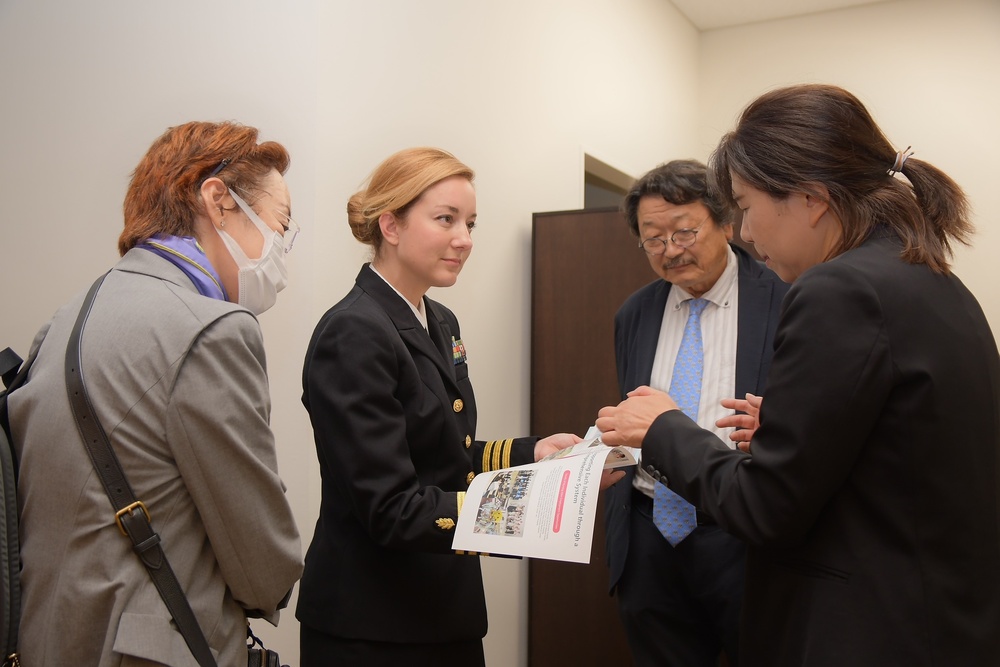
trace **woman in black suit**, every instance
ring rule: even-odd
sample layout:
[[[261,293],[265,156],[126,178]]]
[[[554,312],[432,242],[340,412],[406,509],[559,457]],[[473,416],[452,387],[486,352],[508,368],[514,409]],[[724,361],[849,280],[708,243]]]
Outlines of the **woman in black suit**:
[[[781,278],[793,284],[785,298],[764,403],[752,396],[729,404],[748,413],[721,420],[720,424],[745,427],[743,451],[732,451],[680,413],[669,396],[644,388],[616,407],[603,408],[598,422],[607,443],[643,446],[643,464],[669,481],[670,487],[749,543],[740,650],[740,666],[993,666],[1000,660],[1000,364],[995,339],[976,299],[949,269],[950,244],[966,241],[971,231],[964,193],[947,175],[907,151],[896,151],[857,98],[836,86],[806,85],[772,91],[749,105],[713,155],[715,181],[742,211],[742,233]]]
[[[468,486],[476,473],[528,463],[581,440],[572,434],[487,441],[476,441],[476,406],[459,322],[450,310],[424,295],[429,288],[453,286],[471,251],[476,204],[472,170],[444,150],[416,147],[398,152],[375,169],[366,188],[353,196],[348,203],[349,222],[356,239],[373,247],[372,262],[363,266],[350,293],[322,317],[308,346],[303,377],[303,401],[311,417],[322,476],[322,503],[301,586],[296,614],[301,623],[301,665],[484,665],[482,639],[488,626],[479,560],[475,554],[457,554],[451,549],[454,527]]]

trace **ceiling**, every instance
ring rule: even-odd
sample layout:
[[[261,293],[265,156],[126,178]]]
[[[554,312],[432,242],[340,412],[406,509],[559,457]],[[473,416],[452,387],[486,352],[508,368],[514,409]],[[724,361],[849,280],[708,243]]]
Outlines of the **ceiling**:
[[[699,30],[706,30],[803,15],[886,1],[884,0],[670,0]]]

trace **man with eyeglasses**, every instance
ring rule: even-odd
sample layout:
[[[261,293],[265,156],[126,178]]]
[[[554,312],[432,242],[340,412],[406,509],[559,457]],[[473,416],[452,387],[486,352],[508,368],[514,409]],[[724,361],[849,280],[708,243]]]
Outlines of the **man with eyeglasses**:
[[[727,430],[715,427],[716,420],[730,413],[720,405],[721,399],[763,393],[781,301],[789,286],[733,241],[734,219],[723,198],[708,190],[706,166],[694,160],[676,160],[655,168],[634,183],[623,204],[626,221],[639,240],[638,250],[659,278],[630,296],[615,316],[616,363],[622,397],[642,384],[669,392],[681,404],[677,393],[689,394],[688,415],[731,445]],[[674,535],[661,520],[661,500],[673,493],[647,473],[640,462],[610,489],[605,500],[610,591],[617,594],[621,617],[636,666],[716,667],[723,652],[730,667],[736,667],[739,617],[743,590],[745,546],[677,496],[672,497],[690,514],[690,527]],[[694,362],[696,372],[681,378]]]

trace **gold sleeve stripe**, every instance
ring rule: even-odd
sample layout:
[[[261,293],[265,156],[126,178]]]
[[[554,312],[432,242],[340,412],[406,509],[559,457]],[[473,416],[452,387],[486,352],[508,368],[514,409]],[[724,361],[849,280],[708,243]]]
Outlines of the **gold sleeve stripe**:
[[[492,461],[492,465],[491,470],[498,470],[502,467],[501,464],[501,460],[503,449],[503,442],[497,441],[493,449]]]
[[[466,496],[466,492],[457,492],[457,514],[460,515]]]
[[[488,557],[491,555],[488,553],[471,551],[455,550],[455,555],[464,555],[473,556]]]
[[[486,442],[483,449],[482,466],[482,472],[494,471],[511,467],[511,455],[514,439],[492,440]]]
[[[484,446],[483,451],[482,465],[481,466],[482,472],[486,472],[490,470],[489,464],[490,458],[490,454],[491,450],[495,443],[495,441],[487,441]]]

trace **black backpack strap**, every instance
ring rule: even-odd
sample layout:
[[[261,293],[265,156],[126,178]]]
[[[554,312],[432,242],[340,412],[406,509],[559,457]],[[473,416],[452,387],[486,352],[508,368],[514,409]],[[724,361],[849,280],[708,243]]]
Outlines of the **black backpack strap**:
[[[66,353],[65,370],[68,396],[77,425],[91,460],[115,511],[115,521],[122,533],[132,541],[134,550],[144,565],[192,653],[201,667],[215,667],[216,663],[204,635],[160,544],[160,538],[151,527],[151,517],[144,503],[137,499],[98,419],[86,390],[81,360],[81,339],[83,329],[106,273],[98,279],[88,292],[69,339]]]
[[[17,664],[16,648],[18,639],[20,608],[20,588],[19,584],[20,564],[16,483],[17,461],[9,426],[7,404],[8,394],[23,384],[34,357],[22,366],[21,358],[8,347],[0,353],[0,371],[5,387],[0,393],[0,480],[0,493],[4,499],[0,510],[0,589],[3,598],[0,607],[0,648],[3,652],[4,664]]]
[[[18,521],[19,516],[16,486],[16,463],[13,446],[6,433],[0,431],[0,493],[4,497],[0,509],[0,580],[0,588],[2,599],[0,606],[0,649],[3,653],[0,659],[6,658],[3,664],[16,664],[16,650],[18,638],[21,599],[19,582],[20,568]],[[1,400],[6,411],[6,394]]]
[[[0,376],[5,387],[10,391],[12,382],[16,376],[23,360],[9,347],[0,351]]]
[[[5,388],[0,393],[0,424],[13,453],[12,442],[9,424],[7,408],[7,395],[23,383],[28,371],[28,364],[21,371],[22,359],[9,347],[0,352],[0,374]]]

